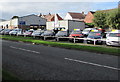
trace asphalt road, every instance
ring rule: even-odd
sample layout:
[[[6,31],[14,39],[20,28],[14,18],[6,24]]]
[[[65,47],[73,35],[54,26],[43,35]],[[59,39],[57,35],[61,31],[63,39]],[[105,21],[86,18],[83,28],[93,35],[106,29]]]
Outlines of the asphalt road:
[[[17,76],[23,80],[118,80],[118,71],[120,70],[118,67],[118,58],[119,57],[110,55],[104,54],[100,54],[89,52],[74,50],[65,49],[61,48],[47,46],[41,45],[36,45],[28,43],[16,42],[9,41],[3,40],[2,43],[2,67],[12,72]]]

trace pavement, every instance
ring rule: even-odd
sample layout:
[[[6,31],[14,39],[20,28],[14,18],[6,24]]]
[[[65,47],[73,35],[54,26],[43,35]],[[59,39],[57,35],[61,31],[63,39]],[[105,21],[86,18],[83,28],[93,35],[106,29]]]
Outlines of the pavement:
[[[22,80],[118,80],[118,71],[120,71],[120,69],[118,66],[118,56],[114,56],[105,54],[100,54],[91,52],[76,50],[67,49],[55,47],[48,46],[42,45],[36,45],[29,43],[17,42],[4,40],[0,40],[0,42],[2,41],[1,45],[2,44],[2,68],[12,72],[13,73]]]

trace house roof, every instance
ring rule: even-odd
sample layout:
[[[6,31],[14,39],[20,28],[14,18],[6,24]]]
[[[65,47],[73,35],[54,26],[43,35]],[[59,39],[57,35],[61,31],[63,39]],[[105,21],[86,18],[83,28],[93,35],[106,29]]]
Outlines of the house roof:
[[[45,19],[47,19],[47,21],[52,21],[52,20],[54,16],[55,15],[47,14],[49,15],[45,15]]]
[[[55,14],[50,14],[50,13],[47,15],[42,15],[41,17],[45,18],[47,21],[54,21]],[[58,18],[58,20],[64,20],[57,14],[56,14]]]
[[[73,19],[84,19],[85,18],[85,14],[81,13],[69,12],[68,12]]]

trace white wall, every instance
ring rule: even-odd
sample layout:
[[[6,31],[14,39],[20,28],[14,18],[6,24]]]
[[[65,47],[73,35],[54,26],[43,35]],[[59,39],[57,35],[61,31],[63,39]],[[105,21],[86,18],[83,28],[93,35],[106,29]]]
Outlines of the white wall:
[[[12,19],[11,22],[11,26],[14,27],[18,27],[18,18],[14,18],[16,19]]]
[[[63,27],[67,29],[68,29],[68,21],[66,20],[60,20],[59,22],[58,20],[59,26],[57,27]],[[50,21],[52,22],[46,22],[46,29],[51,30],[55,28],[58,28],[54,26],[54,21]]]
[[[46,28],[47,30],[51,30],[54,29],[54,21],[49,21],[51,22],[46,22]]]
[[[1,26],[6,27],[6,25],[10,26],[10,20],[6,21],[4,21],[0,22],[0,28]]]
[[[71,31],[75,29],[79,29],[83,30],[85,27],[85,23],[80,21],[70,20],[62,20],[57,22],[59,22],[59,27],[65,27],[67,31],[68,27],[70,32]],[[54,30],[54,21],[50,22],[47,22],[46,25],[46,29],[52,30],[53,28]]]
[[[65,27],[65,30],[69,29],[68,28],[68,20],[63,20],[59,21],[60,23],[60,27]]]
[[[69,13],[67,13],[64,19],[67,20],[72,20],[72,18]]]
[[[0,28],[2,26],[6,28],[6,25],[8,25],[8,27],[18,27],[18,19],[16,18],[14,19],[13,19],[5,21],[0,22]]]

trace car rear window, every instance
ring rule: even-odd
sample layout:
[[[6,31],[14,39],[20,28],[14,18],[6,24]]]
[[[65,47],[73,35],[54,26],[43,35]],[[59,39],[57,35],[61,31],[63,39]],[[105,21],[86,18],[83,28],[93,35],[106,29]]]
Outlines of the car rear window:
[[[70,34],[82,34],[81,31],[74,31]]]
[[[99,32],[92,32],[88,35],[91,36],[101,36],[101,33]]]

